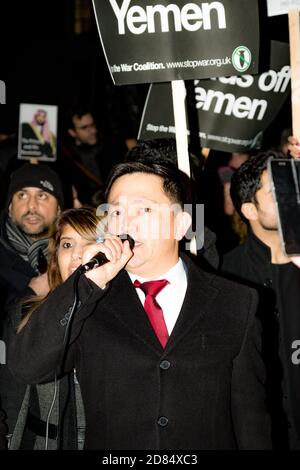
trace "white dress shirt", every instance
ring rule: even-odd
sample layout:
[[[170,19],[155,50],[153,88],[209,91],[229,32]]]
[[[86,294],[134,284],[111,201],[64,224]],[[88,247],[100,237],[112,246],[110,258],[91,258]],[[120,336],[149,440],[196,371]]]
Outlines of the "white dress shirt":
[[[170,336],[179,315],[183,303],[187,288],[187,274],[182,259],[179,257],[179,261],[166,273],[162,275],[157,279],[166,279],[170,283],[166,285],[156,297],[156,299],[162,310],[169,335]],[[128,272],[130,278],[133,284],[135,280],[137,280],[142,283],[150,280]],[[137,294],[139,297],[143,306],[145,301],[145,294],[140,288],[136,288]]]

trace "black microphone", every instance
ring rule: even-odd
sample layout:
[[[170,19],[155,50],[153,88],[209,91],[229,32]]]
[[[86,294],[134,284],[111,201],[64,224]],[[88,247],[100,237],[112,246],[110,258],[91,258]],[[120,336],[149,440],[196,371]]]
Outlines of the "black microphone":
[[[79,273],[84,273],[105,264],[105,263],[110,262],[109,261],[104,253],[100,252],[92,257],[91,260],[86,263],[79,268]],[[134,248],[135,241],[134,240],[130,235],[126,234],[117,235],[122,241],[123,242],[128,239],[131,250]]]

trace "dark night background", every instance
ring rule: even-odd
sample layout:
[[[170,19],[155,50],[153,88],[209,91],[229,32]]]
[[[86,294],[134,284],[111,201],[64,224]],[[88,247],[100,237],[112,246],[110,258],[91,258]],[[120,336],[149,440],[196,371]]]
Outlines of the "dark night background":
[[[99,118],[109,124],[113,132],[117,132],[121,129],[128,134],[135,134],[148,85],[115,87],[112,83],[104,58],[97,30],[91,0],[55,0],[47,1],[29,0],[25,1],[3,0],[0,6],[0,32],[1,46],[0,79],[6,82],[6,107],[0,111],[0,120],[4,119],[8,125],[17,126],[19,102],[31,103],[58,104],[60,111],[65,111],[74,99],[79,99],[94,107]],[[270,18],[266,18],[266,9],[264,0],[260,0],[261,12],[261,35],[262,46],[266,48],[270,38],[288,42],[288,22],[287,15]],[[279,138],[280,130],[290,126],[290,104],[288,100],[283,110],[265,135],[264,146],[277,145],[274,139]],[[127,112],[130,107],[133,111],[129,117]],[[266,61],[262,58],[262,64],[266,65]]]
[[[30,0],[26,1],[4,0],[0,6],[0,34],[1,46],[0,79],[6,82],[6,109],[0,110],[0,120],[6,119],[9,127],[17,126],[19,102],[32,103],[57,104],[59,108],[59,118],[75,100],[85,103],[95,109],[98,119],[110,124],[113,132],[118,132],[120,128],[126,127],[125,132],[134,134],[147,87],[143,85],[135,87],[115,87],[110,77],[103,54],[97,30],[91,0],[58,0],[44,1]],[[125,111],[131,106],[133,113],[130,123]]]

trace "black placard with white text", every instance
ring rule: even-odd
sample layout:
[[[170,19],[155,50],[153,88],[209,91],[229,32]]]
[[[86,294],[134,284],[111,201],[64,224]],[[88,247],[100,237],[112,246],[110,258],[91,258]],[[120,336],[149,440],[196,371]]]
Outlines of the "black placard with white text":
[[[260,148],[263,131],[268,128],[282,107],[290,92],[290,83],[291,73],[289,63],[289,49],[288,44],[272,41],[271,46],[271,53],[270,70],[255,76],[250,75],[223,77],[214,79],[194,81],[195,99],[199,122],[201,146],[228,152],[243,151],[253,148]],[[144,139],[175,137],[175,133],[171,86],[167,84],[153,84],[149,90],[140,127],[139,138]]]
[[[95,14],[101,41],[112,77],[115,84],[150,83],[183,79],[206,78],[258,72],[259,37],[259,17],[257,0],[226,0],[202,2],[198,0],[93,0]]]

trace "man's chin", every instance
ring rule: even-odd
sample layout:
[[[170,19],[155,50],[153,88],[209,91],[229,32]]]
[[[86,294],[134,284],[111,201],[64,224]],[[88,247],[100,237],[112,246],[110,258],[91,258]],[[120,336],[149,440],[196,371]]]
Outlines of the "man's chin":
[[[134,255],[128,262],[126,265],[125,269],[129,271],[131,271],[137,269],[141,266],[143,265],[143,261],[139,259],[139,258]]]
[[[97,139],[95,140],[90,140],[88,143],[87,141],[87,145],[92,146],[96,146],[98,142]]]
[[[22,225],[22,226],[19,227],[24,234],[30,237],[35,239],[46,238],[48,235],[48,228],[43,227],[45,226],[34,227]]]

